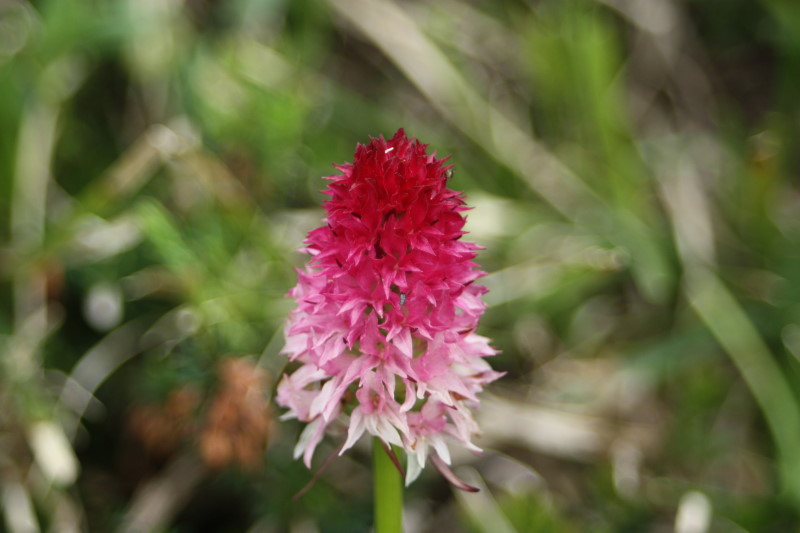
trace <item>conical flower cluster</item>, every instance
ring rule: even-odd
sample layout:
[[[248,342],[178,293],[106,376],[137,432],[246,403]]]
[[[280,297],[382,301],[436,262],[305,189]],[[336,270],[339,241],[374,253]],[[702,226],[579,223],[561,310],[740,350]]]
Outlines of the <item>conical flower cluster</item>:
[[[314,450],[330,426],[344,424],[348,431],[341,452],[352,446],[365,432],[404,449],[408,457],[406,483],[417,477],[430,453],[437,464],[450,462],[448,443],[454,441],[479,452],[471,441],[479,430],[471,412],[484,385],[500,377],[483,359],[496,353],[485,338],[474,332],[485,307],[481,296],[487,290],[474,282],[484,274],[473,261],[479,247],[462,239],[466,206],[461,194],[446,188],[449,168],[401,129],[388,142],[381,137],[356,148],[353,164],[334,165],[342,174],[328,177],[325,225],[309,233],[304,251],[312,256],[305,271],[298,271],[298,284],[288,293],[298,304],[286,323],[284,352],[301,366],[283,376],[277,390],[277,403],[289,409],[285,416],[308,422],[294,450],[309,467]]]

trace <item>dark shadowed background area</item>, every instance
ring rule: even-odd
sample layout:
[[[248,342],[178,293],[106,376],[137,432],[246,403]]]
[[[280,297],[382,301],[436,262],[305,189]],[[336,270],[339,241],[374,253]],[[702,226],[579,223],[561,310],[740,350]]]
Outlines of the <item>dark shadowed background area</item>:
[[[437,2],[388,0],[0,0],[0,515],[0,532],[175,532],[326,533],[368,531],[372,520],[369,449],[359,446],[334,462],[302,498],[292,499],[313,474],[291,456],[300,425],[281,421],[270,396],[284,366],[282,329],[304,235],[321,223],[323,176],[335,173],[331,163],[351,160],[355,143],[402,128],[456,164],[450,187],[467,193],[470,239],[479,243],[490,305],[480,328],[502,352],[490,362],[508,374],[485,393],[479,415],[484,455],[455,454],[456,473],[482,489],[478,495],[459,493],[430,468],[406,492],[406,532],[785,532],[800,529],[800,72],[800,3],[793,0],[442,0]],[[338,444],[328,437],[317,452],[315,470]]]

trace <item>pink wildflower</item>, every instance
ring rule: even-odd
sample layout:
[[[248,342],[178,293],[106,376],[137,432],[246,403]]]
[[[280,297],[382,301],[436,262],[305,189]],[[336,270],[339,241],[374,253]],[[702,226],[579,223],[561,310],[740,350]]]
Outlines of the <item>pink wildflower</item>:
[[[284,418],[295,418],[308,423],[294,450],[309,467],[315,449],[330,425],[342,420],[349,429],[341,453],[352,446],[364,433],[375,435],[385,443],[403,447],[408,457],[407,485],[420,473],[432,448],[436,465],[450,462],[448,443],[454,441],[479,452],[470,440],[479,432],[470,409],[478,405],[477,393],[502,374],[492,370],[484,358],[496,353],[486,338],[474,333],[485,307],[481,298],[486,289],[472,282],[485,274],[473,263],[478,246],[462,240],[465,204],[461,194],[446,187],[450,167],[426,152],[426,147],[400,130],[388,141],[381,137],[356,148],[353,164],[334,165],[342,174],[329,177],[326,225],[309,232],[304,251],[313,257],[305,271],[298,271],[298,283],[288,294],[298,302],[286,325],[286,354],[301,365],[292,373],[284,376],[277,389],[277,403],[289,409]]]

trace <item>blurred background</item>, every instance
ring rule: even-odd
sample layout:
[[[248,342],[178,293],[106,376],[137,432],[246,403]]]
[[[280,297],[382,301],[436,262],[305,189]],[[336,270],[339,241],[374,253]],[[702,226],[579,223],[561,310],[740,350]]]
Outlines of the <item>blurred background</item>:
[[[335,461],[302,498],[291,499],[313,476],[290,452],[301,427],[282,421],[269,399],[282,368],[282,321],[293,304],[284,297],[305,257],[297,252],[307,231],[320,224],[323,176],[335,173],[331,163],[351,161],[355,144],[402,127],[457,165],[451,187],[468,193],[470,238],[486,248],[479,257],[490,291],[482,330],[502,352],[490,362],[508,375],[487,390],[479,416],[484,456],[456,455],[456,473],[482,489],[477,495],[457,493],[435,472],[428,471],[406,491],[406,532],[783,532],[800,530],[800,201],[797,139],[800,122],[800,4],[792,0],[397,0],[1,0],[0,5],[0,504],[2,532],[356,532],[371,528],[371,487],[368,450],[359,447]],[[317,452],[315,470],[337,446],[328,438]]]

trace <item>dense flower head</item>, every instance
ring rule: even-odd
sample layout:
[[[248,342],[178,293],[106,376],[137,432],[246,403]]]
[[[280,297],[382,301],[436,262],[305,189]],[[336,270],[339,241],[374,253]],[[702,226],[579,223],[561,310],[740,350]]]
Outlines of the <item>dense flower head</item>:
[[[483,358],[497,353],[475,330],[485,307],[481,296],[487,289],[473,282],[484,274],[473,261],[479,247],[461,240],[467,207],[461,194],[447,188],[450,167],[400,130],[388,142],[382,136],[356,148],[353,164],[334,165],[342,174],[327,177],[326,224],[310,232],[303,251],[312,256],[307,267],[298,273],[298,283],[288,294],[298,302],[286,323],[284,352],[300,366],[283,377],[277,389],[277,403],[289,409],[285,417],[308,422],[294,451],[309,465],[315,449],[329,427],[347,427],[347,435],[341,451],[350,448],[365,432],[404,449],[408,458],[407,484],[419,474],[432,447],[435,459],[449,464],[448,442],[455,441],[477,452],[470,439],[479,432],[471,412],[484,385],[500,377]]]

